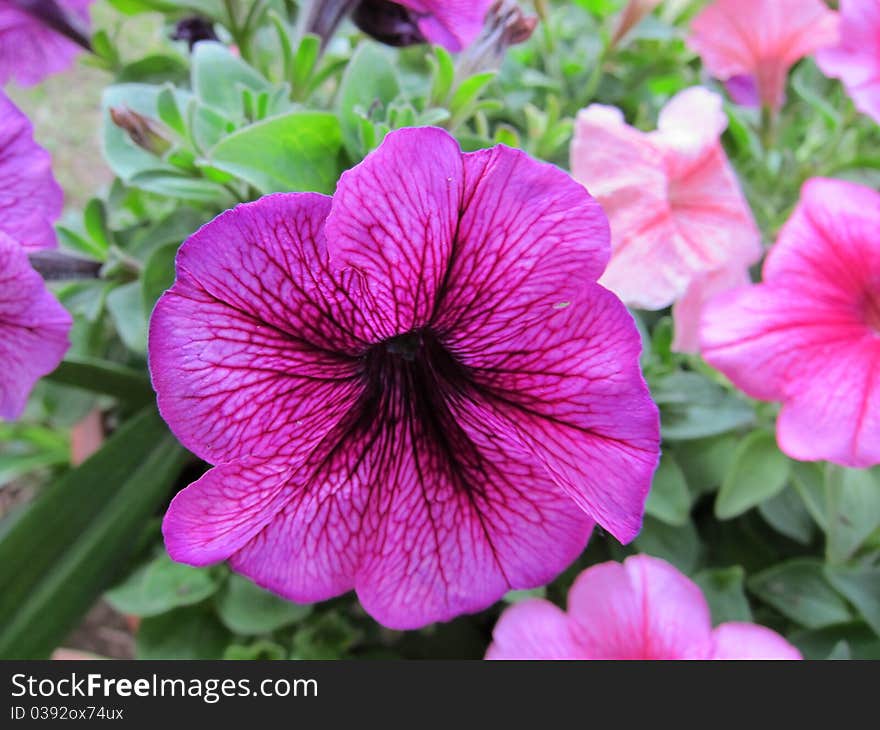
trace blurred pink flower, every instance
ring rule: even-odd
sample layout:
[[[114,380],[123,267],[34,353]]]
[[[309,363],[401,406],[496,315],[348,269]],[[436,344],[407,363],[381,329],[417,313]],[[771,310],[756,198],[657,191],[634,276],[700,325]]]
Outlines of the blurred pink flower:
[[[700,323],[705,306],[712,298],[725,291],[750,284],[751,282],[747,266],[736,263],[731,266],[707,274],[694,280],[685,293],[673,306],[674,338],[672,345],[672,351],[697,354],[700,350]]]
[[[743,271],[761,256],[760,237],[735,175],[720,144],[720,136],[728,123],[719,96],[699,86],[678,93],[661,112],[657,132],[644,133],[626,124],[619,109],[594,104],[579,113],[571,153],[572,175],[597,198],[611,221],[613,257],[600,282],[620,296],[630,306],[654,310],[664,308],[683,296],[693,283],[709,273],[736,266]]]
[[[841,23],[840,42],[838,46],[821,50],[817,55],[817,61],[820,67],[827,75],[841,79],[846,86],[858,109],[880,123],[880,0],[841,0]]]
[[[56,368],[69,346],[68,334],[72,323],[70,316],[47,289],[41,277],[31,268],[25,250],[0,230],[0,419],[13,419],[20,416],[25,407],[28,396],[36,381]]]
[[[583,659],[587,660],[764,659],[796,660],[801,658],[799,651],[775,632],[757,624],[734,622],[721,624],[713,630],[708,604],[698,586],[665,561],[645,555],[628,557],[623,563],[608,562],[590,567],[579,575],[569,591],[567,613],[544,599],[529,599],[508,608],[502,615],[493,631],[493,641],[486,654],[486,659]]]
[[[753,398],[784,403],[777,422],[777,436],[781,450],[799,460],[826,460],[852,467],[866,467],[880,463],[880,233],[880,194],[868,188],[843,181],[814,178],[805,184],[798,206],[765,261],[762,284],[737,289],[716,297],[709,305],[702,321],[701,342],[704,358]]]
[[[735,88],[741,91],[753,85],[762,104],[773,109],[779,109],[784,102],[787,73],[795,62],[819,49],[836,43],[838,39],[838,17],[820,0],[715,0],[693,20],[688,45],[700,55],[709,72],[722,81],[734,80]],[[751,100],[752,94],[739,97]],[[737,77],[747,77],[752,82]]]
[[[14,0],[0,0],[0,86],[13,78],[21,86],[32,86],[42,81],[46,76],[67,70],[84,47],[54,29],[51,25],[70,21],[84,27],[89,23],[89,7],[93,0],[56,0],[50,3],[33,2],[25,3]]]
[[[53,223],[61,214],[64,194],[52,175],[50,154],[33,140],[33,127],[28,119],[0,89],[0,182],[0,232],[7,234],[29,251],[57,247],[57,241]]]

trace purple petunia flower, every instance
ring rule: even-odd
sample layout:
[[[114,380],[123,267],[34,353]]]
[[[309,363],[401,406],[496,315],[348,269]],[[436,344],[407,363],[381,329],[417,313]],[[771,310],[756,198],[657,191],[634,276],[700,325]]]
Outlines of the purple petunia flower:
[[[0,85],[13,79],[22,86],[31,86],[41,82],[47,76],[67,70],[88,43],[87,39],[75,25],[87,26],[89,19],[89,7],[94,0],[0,0]]]
[[[583,550],[595,520],[623,542],[637,535],[659,448],[659,418],[638,366],[640,340],[631,317],[616,297],[596,283],[610,256],[608,223],[597,203],[564,172],[504,146],[463,155],[454,139],[438,128],[393,131],[379,149],[341,178],[335,197],[297,193],[273,195],[226,212],[188,239],[178,254],[176,283],[159,301],[150,325],[150,367],[161,413],[186,447],[216,466],[175,497],[162,525],[167,547],[173,559],[200,566],[223,560],[259,584],[298,603],[321,600],[355,589],[366,610],[387,627],[410,628],[484,608],[509,591],[548,583]]]
[[[29,251],[47,248],[54,248],[57,244],[53,223],[61,214],[63,199],[63,192],[52,175],[50,154],[33,141],[33,131],[31,123],[0,90],[0,233],[7,234]]]
[[[56,368],[69,346],[68,333],[72,324],[71,317],[46,288],[42,278],[31,268],[25,250],[0,230],[0,418],[13,419],[21,415],[29,393],[36,381]]]

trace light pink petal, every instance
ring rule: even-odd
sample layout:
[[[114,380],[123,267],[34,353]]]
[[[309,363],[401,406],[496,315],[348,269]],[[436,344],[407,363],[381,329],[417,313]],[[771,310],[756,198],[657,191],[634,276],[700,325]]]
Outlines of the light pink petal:
[[[713,643],[712,658],[722,660],[802,660],[800,652],[777,633],[760,625],[745,623],[730,622],[719,625],[713,632]]]
[[[604,108],[590,107],[579,115],[572,151],[573,176],[597,197],[611,221],[613,256],[601,281],[631,306],[648,309],[663,309],[685,294],[692,282],[710,272],[735,264],[747,265],[761,257],[760,237],[741,189],[717,138],[725,122],[717,96],[697,87],[678,94],[661,115],[662,130],[648,135],[623,124],[622,118]],[[715,136],[694,133],[686,123],[688,116],[699,120]]]
[[[547,477],[528,455],[491,427],[472,397],[417,389],[412,398],[396,386],[395,377],[408,377],[402,369],[380,394],[373,408],[340,424],[309,460],[315,469],[279,516],[231,560],[233,567],[274,592],[299,602],[321,600],[354,588],[366,610],[387,627],[407,629],[481,610],[509,591],[547,584],[583,550],[593,523]]]
[[[461,356],[481,391],[486,394],[496,417],[528,448],[583,510],[622,542],[628,542],[639,532],[646,498],[659,454],[659,418],[637,363],[641,346],[631,315],[614,295],[598,285],[591,285],[561,309],[549,308],[545,318],[512,329],[505,335],[474,341]]]
[[[815,59],[825,74],[842,79],[859,110],[867,114],[880,124],[880,4],[875,0],[841,0],[841,14],[840,43],[836,46],[820,50]]]
[[[701,11],[692,23],[688,45],[699,54],[707,68],[715,77],[724,80],[738,76],[752,76],[755,80],[763,104],[776,108],[782,105],[787,72],[795,62],[819,49],[837,43],[839,33],[837,16],[820,0],[716,0]]]
[[[165,516],[162,527],[167,551],[174,560],[197,566],[204,566],[227,559],[248,542],[289,502],[291,495],[290,483],[293,469],[278,467],[253,459],[244,459],[214,467],[175,496]]]
[[[597,565],[587,569],[577,578],[570,591],[568,612],[574,624],[573,632],[586,657],[593,659],[709,659],[712,643],[711,621],[708,606],[698,586],[665,561],[644,555],[637,555],[626,559],[623,564],[611,562]]]
[[[519,329],[552,316],[555,307],[563,306],[592,285],[603,271],[610,255],[608,222],[599,205],[585,190],[558,167],[536,161],[522,152],[498,145],[491,149],[464,155],[465,178],[461,216],[432,326],[443,335],[449,348],[461,356],[490,340],[507,339]]]
[[[431,319],[446,274],[457,233],[462,196],[462,156],[456,140],[443,130],[431,128],[397,130],[359,165],[343,174],[339,182],[326,228],[329,252],[334,267],[340,271],[352,270],[360,280],[360,305],[370,318],[366,336],[377,341],[424,326]]]
[[[439,44],[454,52],[461,50],[476,39],[483,27],[483,23],[487,10],[494,0],[396,0],[399,4],[411,10],[416,18],[419,28],[429,42]]]
[[[698,354],[700,350],[700,325],[704,308],[711,299],[720,293],[748,285],[750,281],[749,271],[744,267],[736,265],[710,273],[694,281],[690,286],[684,296],[673,305],[674,339],[672,346],[673,351]]]
[[[685,90],[675,95],[662,109],[658,118],[658,130],[653,136],[656,142],[684,154],[699,155],[707,148],[717,145],[719,139],[727,127],[728,119],[723,107],[723,100],[719,95],[703,87],[696,86]]]
[[[339,282],[327,273],[322,230],[331,199],[315,194],[275,194],[225,213],[191,236],[178,253],[176,283],[158,302],[150,324],[150,367],[161,413],[179,439],[197,455],[215,464],[247,456],[302,456],[353,406],[360,394],[359,359],[364,346],[349,333],[358,327],[355,310],[342,308],[346,298]]]
[[[571,631],[569,618],[562,610],[548,601],[540,599],[528,599],[508,607],[502,614],[493,631],[493,641],[487,650],[485,658],[489,660],[572,660],[582,658]]]
[[[52,30],[33,16],[19,8],[9,0],[1,0],[0,5],[0,86],[13,79],[22,86],[32,86],[40,82],[47,76],[67,70],[83,49],[74,42]],[[89,18],[88,8],[93,0],[58,0],[58,5],[76,21],[87,27]]]
[[[52,174],[50,154],[34,142],[32,125],[25,115],[20,112],[6,95],[0,89],[0,182],[0,232],[7,234],[29,251],[56,247],[57,243],[53,223],[61,215],[63,194]],[[0,6],[0,49],[5,43],[2,28],[3,10]]]
[[[572,174],[600,203],[610,221],[613,257],[601,281],[629,305],[653,310],[667,306],[686,285],[687,274],[661,251],[674,234],[667,194],[668,181],[661,160],[661,154],[647,135],[626,125],[620,111],[607,107],[593,105],[579,113],[571,153]],[[672,265],[658,266],[655,255]]]
[[[28,396],[36,381],[56,368],[69,347],[68,334],[72,324],[71,317],[47,289],[41,277],[31,268],[24,249],[0,231],[0,418],[11,419],[19,417],[24,410]]]

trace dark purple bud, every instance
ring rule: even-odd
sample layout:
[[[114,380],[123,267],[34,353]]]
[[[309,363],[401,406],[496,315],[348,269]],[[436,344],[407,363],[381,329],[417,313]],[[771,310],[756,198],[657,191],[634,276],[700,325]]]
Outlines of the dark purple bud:
[[[179,21],[170,36],[172,40],[187,42],[191,52],[197,42],[204,41],[218,41],[212,22],[200,16],[189,16]]]
[[[408,9],[396,3],[385,0],[362,0],[354,11],[352,19],[359,29],[379,41],[388,45],[402,47],[426,42],[425,38],[419,29],[415,20]]]
[[[76,43],[88,51],[92,50],[88,35],[58,4],[55,0],[12,0],[13,4],[23,11],[38,19],[42,24]]]
[[[171,142],[164,132],[163,125],[126,107],[114,107],[109,110],[112,121],[118,127],[124,130],[135,144],[145,150],[157,156],[163,155],[171,146]]]

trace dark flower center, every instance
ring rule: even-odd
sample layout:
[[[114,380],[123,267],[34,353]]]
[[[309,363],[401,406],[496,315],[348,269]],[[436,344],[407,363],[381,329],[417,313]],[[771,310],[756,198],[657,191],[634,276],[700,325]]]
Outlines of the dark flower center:
[[[390,387],[403,387],[410,391],[433,385],[435,390],[463,385],[467,378],[466,370],[444,346],[438,337],[428,327],[394,336],[375,345],[366,353],[364,374],[370,390],[380,392]],[[436,392],[431,400],[441,395]]]
[[[408,10],[397,3],[384,0],[362,0],[354,11],[352,18],[355,24],[365,33],[387,45],[398,46],[406,46],[423,43],[425,39],[418,27],[416,21]]]

